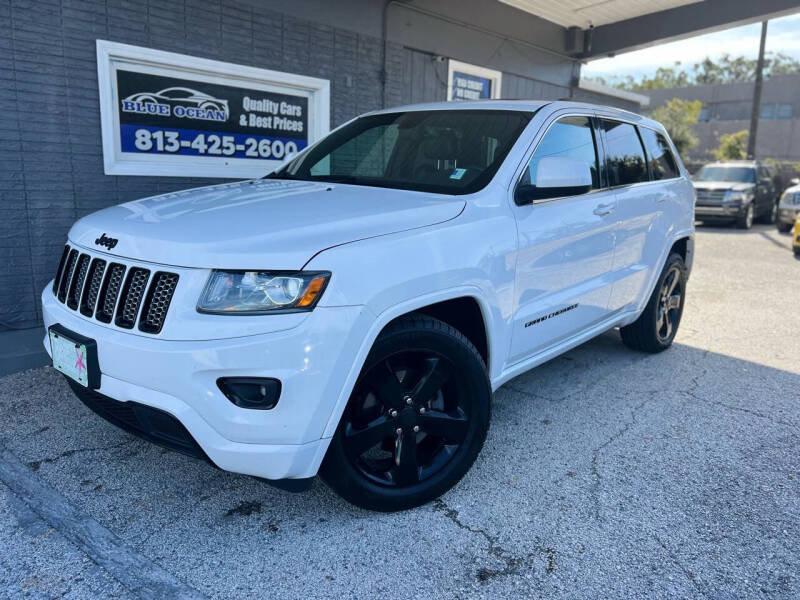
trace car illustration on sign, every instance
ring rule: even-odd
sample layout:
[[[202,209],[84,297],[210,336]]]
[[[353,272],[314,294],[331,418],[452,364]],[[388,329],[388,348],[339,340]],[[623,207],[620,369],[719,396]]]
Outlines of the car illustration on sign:
[[[169,116],[171,112],[174,116],[221,121],[227,121],[229,114],[229,109],[227,100],[216,98],[202,92],[183,87],[170,87],[157,92],[142,92],[131,95],[122,100],[122,111]]]

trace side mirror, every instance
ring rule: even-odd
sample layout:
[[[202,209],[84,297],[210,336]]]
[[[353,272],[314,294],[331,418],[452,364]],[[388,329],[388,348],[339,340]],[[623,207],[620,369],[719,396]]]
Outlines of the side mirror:
[[[588,163],[579,159],[567,157],[546,157],[539,160],[536,166],[535,181],[534,185],[519,185],[515,191],[515,200],[517,204],[529,204],[536,200],[583,194],[589,191],[592,185],[591,169]]]

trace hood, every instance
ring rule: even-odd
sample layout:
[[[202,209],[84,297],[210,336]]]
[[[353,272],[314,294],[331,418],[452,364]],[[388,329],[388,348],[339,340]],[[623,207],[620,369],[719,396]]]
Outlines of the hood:
[[[725,190],[744,191],[753,189],[756,186],[752,183],[742,183],[726,181],[692,181],[694,187],[699,190],[707,190],[711,191],[718,190]]]
[[[783,193],[786,194],[794,194],[800,192],[800,183],[799,185],[796,185],[786,188]]]
[[[176,266],[208,268],[298,270],[315,254],[327,248],[358,240],[436,224],[456,217],[464,208],[466,202],[458,197],[363,186],[275,180],[254,180],[177,192],[126,203],[99,211],[79,220],[70,231],[69,238],[75,243],[91,249],[122,257]]]

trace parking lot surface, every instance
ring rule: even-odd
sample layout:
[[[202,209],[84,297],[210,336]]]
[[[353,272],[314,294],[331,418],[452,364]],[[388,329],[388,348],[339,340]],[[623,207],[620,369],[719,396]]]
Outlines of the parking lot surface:
[[[74,398],[59,374],[48,368],[3,377],[0,386],[0,597],[63,598],[110,597],[306,598],[627,597],[694,598],[800,598],[800,263],[792,255],[789,238],[764,225],[750,231],[698,228],[695,263],[682,324],[673,349],[654,357],[627,350],[613,331],[511,381],[495,393],[489,438],[473,469],[457,487],[432,504],[400,514],[372,514],[347,505],[319,482],[303,495],[279,491],[255,479],[219,471],[206,464],[139,441],[99,419]]]

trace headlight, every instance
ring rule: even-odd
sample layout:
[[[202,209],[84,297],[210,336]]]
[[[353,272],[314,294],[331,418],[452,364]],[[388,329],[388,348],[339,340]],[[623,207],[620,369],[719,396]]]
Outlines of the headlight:
[[[784,192],[781,197],[781,203],[786,204],[795,205],[800,204],[800,192]]]
[[[292,312],[311,311],[319,300],[331,276],[330,272],[247,271],[227,271],[215,270],[211,274],[198,303],[197,310],[204,313],[225,314],[265,314],[281,312]]]

